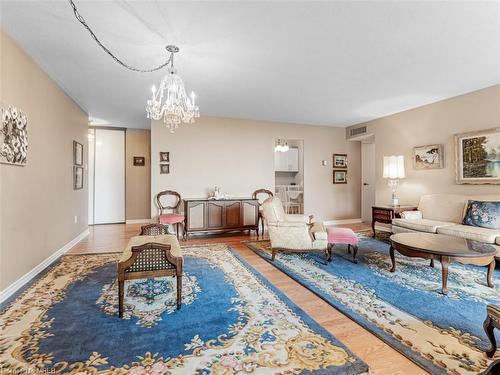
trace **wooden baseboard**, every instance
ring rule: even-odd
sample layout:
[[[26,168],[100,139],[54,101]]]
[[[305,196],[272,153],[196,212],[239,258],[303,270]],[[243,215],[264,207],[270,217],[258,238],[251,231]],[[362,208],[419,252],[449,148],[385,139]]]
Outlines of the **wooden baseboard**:
[[[134,219],[126,220],[126,224],[146,224],[154,222],[152,221],[154,220],[150,218],[148,219]]]
[[[334,225],[347,224],[351,224],[362,223],[362,219],[360,218],[357,218],[353,219],[347,219],[333,220],[325,221],[324,224],[327,225]]]
[[[62,255],[68,251],[79,242],[89,234],[89,229],[87,228],[80,234],[61,248],[55,252],[50,256],[44,260],[30,271],[17,280],[11,284],[6,288],[0,292],[0,303],[2,303],[6,300],[41,272]]]

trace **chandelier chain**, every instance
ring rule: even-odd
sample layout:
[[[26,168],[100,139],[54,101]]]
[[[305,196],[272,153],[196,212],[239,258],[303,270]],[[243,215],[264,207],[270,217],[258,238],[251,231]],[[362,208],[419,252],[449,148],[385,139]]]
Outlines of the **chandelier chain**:
[[[89,27],[84,18],[79,12],[73,0],[68,0],[73,10],[73,12],[76,18],[90,34],[96,43],[112,58],[119,64],[127,69],[137,72],[146,73],[157,71],[165,67],[169,64],[173,64],[173,54],[171,51],[169,58],[162,64],[156,67],[149,69],[142,69],[131,66],[121,60],[112,53],[97,37],[90,27]]]

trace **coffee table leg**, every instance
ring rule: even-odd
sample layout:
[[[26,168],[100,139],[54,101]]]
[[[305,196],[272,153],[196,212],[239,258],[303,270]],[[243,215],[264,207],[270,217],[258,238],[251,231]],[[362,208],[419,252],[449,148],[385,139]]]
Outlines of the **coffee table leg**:
[[[434,259],[431,259],[430,262],[430,267],[434,268]]]
[[[448,271],[449,261],[449,257],[443,256],[441,256],[440,261],[441,261],[442,269],[442,292],[445,296],[446,295],[448,291],[447,287]]]
[[[392,264],[392,268],[391,268],[390,272],[395,272],[396,267],[395,260],[394,248],[391,245],[390,250],[390,256]]]
[[[495,260],[494,258],[490,264],[489,263],[487,274],[487,285],[490,287],[494,287],[493,278],[493,274],[495,267]]]

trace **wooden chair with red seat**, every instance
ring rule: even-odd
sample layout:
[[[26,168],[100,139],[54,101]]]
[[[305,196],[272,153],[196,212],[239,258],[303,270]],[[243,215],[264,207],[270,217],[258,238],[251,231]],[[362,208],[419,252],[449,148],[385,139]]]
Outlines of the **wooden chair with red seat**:
[[[259,224],[259,220],[260,221],[262,230],[262,234],[264,234],[264,219],[262,213],[262,209],[261,205],[267,198],[272,197],[273,197],[273,193],[270,191],[266,189],[259,189],[255,191],[254,191],[252,195],[252,199],[257,199],[259,204],[258,220],[258,224]],[[259,234],[259,225],[258,225],[257,226],[257,231],[256,229],[257,237]]]
[[[158,222],[163,225],[176,225],[176,235],[179,239],[179,225],[182,224],[184,230],[185,220],[185,215],[178,212],[182,199],[180,194],[174,191],[168,190],[157,193],[156,200],[159,211]],[[168,204],[164,205],[162,202],[162,197],[168,197],[173,198],[173,203]]]

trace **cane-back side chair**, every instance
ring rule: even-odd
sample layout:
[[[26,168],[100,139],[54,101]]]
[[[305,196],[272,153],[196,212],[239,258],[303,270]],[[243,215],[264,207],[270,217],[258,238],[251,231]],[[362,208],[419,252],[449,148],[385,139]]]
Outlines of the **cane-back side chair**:
[[[129,242],[121,257],[117,267],[119,292],[119,316],[123,318],[124,292],[125,280],[174,276],[177,280],[177,309],[181,309],[182,291],[183,257],[178,241],[175,236],[171,235],[147,236],[133,236]]]
[[[157,194],[156,199],[156,203],[159,211],[158,220],[159,223],[167,226],[170,225],[175,225],[177,238],[179,238],[179,228],[180,224],[185,225],[185,215],[179,212],[179,208],[181,205],[182,200],[181,196],[178,192],[170,190],[166,190]],[[162,202],[162,198],[168,199],[172,200],[172,203],[166,203]]]
[[[267,198],[272,197],[273,197],[273,193],[269,190],[265,189],[259,189],[254,191],[252,195],[252,199],[257,199],[259,204],[258,220],[258,224],[260,223],[262,230],[262,234],[264,234],[264,219],[262,213],[262,204]],[[259,235],[259,224],[258,226],[257,224],[256,234]]]

